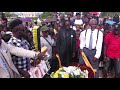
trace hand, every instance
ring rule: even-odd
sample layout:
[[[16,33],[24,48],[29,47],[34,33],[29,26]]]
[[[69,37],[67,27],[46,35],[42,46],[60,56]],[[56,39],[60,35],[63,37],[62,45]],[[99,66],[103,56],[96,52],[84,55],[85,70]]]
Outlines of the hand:
[[[97,60],[98,60],[95,56],[93,59],[94,64]]]
[[[73,52],[72,56],[74,59],[75,55],[75,52]]]
[[[47,55],[44,54],[47,52],[42,52],[38,54],[38,59],[40,59],[40,60],[44,59]]]
[[[80,49],[80,55],[83,51],[83,49]]]
[[[21,70],[20,74],[23,76],[21,77],[30,78],[30,75],[27,71]]]
[[[37,60],[33,60],[33,66],[36,67],[37,65]]]
[[[104,61],[108,61],[109,59],[106,55],[104,58]]]

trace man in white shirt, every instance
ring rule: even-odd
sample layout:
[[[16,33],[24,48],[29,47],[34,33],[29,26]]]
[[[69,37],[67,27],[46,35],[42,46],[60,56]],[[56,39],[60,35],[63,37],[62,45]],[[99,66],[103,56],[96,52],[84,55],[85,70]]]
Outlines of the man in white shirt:
[[[97,69],[97,72],[95,76],[97,79],[99,76],[99,75],[98,71],[99,73],[98,66],[99,68],[98,64],[98,60],[101,54],[102,45],[103,39],[103,33],[97,29],[96,28],[97,20],[95,19],[91,19],[90,21],[91,29],[83,30],[85,31],[81,32],[80,39],[80,43],[81,41],[80,46],[80,52],[82,52],[83,51],[86,55],[89,60],[89,61],[94,69]],[[84,64],[83,60],[81,55],[80,54],[80,59],[79,60],[81,64]]]
[[[82,21],[80,13],[76,13],[76,18],[73,22],[73,30],[76,30],[76,25],[82,25],[83,23],[83,19]]]

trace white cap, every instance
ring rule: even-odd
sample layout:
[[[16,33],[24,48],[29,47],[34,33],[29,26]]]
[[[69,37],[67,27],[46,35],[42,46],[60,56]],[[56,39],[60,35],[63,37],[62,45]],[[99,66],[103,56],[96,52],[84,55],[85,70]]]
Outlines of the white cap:
[[[12,35],[12,32],[8,31],[4,34],[8,34]]]

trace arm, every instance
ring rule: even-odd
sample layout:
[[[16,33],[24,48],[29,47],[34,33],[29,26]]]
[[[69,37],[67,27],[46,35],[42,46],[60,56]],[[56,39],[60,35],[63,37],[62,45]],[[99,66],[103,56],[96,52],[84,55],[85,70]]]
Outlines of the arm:
[[[5,45],[7,46],[11,54],[21,57],[34,58],[36,56],[34,55],[38,53],[37,52],[23,49],[23,48],[16,47],[10,44]]]
[[[2,42],[3,46],[4,46],[8,49],[11,54],[21,57],[34,58],[37,53],[38,55],[38,52],[27,50],[23,48],[17,47],[10,44],[5,43],[3,39]]]
[[[76,34],[74,30],[73,33],[74,37],[73,35],[74,38],[73,39],[73,52],[77,51],[76,50]]]
[[[97,40],[96,51],[95,58],[99,59],[99,58],[101,54],[102,47],[103,39],[103,34],[100,30],[99,32],[98,41]]]
[[[106,36],[104,40],[104,60],[107,60],[106,51],[108,43],[110,39],[109,38],[109,34],[107,35]]]
[[[55,40],[53,38],[52,41],[52,47],[55,43]]]
[[[59,53],[60,47],[60,40],[61,42],[60,35],[60,30],[57,35],[56,44],[56,52]]]
[[[107,59],[106,52],[107,45],[105,43],[104,45],[104,61]]]
[[[44,57],[46,57],[45,53],[47,52],[47,49],[40,53],[41,52],[38,52],[27,50],[23,48],[13,46],[10,44],[8,44],[4,43],[4,44],[8,49],[11,54],[21,57],[24,57],[36,59],[43,60]]]
[[[82,51],[85,46],[85,40],[86,42],[85,37],[85,31],[83,31],[82,33],[81,31],[80,38],[80,48]]]

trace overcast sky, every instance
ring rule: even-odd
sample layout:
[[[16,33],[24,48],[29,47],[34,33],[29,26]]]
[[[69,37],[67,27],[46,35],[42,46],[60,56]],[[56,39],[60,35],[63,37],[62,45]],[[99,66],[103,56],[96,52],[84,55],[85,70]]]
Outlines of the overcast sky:
[[[23,14],[30,13],[28,14],[32,13],[30,14],[34,13],[38,13],[42,14],[44,12],[14,12],[12,13],[19,14]]]

